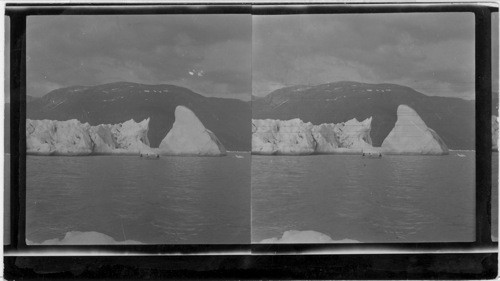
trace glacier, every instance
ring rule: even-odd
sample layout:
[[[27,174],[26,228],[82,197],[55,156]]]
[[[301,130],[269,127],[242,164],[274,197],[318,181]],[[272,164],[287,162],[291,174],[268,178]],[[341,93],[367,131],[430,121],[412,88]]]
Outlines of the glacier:
[[[400,105],[397,110],[397,120],[394,127],[385,139],[380,147],[373,147],[370,135],[371,131],[372,116],[360,122],[355,118],[338,124],[330,123],[315,125],[297,118],[289,120],[265,119],[252,119],[252,154],[265,155],[299,155],[322,154],[361,154],[371,156],[378,156],[382,154],[408,154],[431,155],[444,155],[449,153],[447,146],[435,131],[427,127],[425,123],[413,109],[406,105]]]
[[[149,118],[137,123],[133,119],[126,122],[112,125],[107,124],[92,126],[87,123],[82,123],[74,119],[65,121],[45,120],[26,120],[26,136],[27,154],[40,155],[66,155],[70,156],[104,154],[129,154],[150,153],[149,141],[147,135],[149,122]]]
[[[314,125],[309,122],[306,123],[297,118],[289,120],[261,119],[252,119],[252,153],[266,155],[301,155],[331,153],[361,153],[365,149],[373,149],[370,134],[372,117],[360,122],[355,118],[339,124],[327,123],[319,125]]]
[[[406,105],[399,105],[397,111],[397,120],[394,127],[384,140],[381,146],[382,152],[388,154],[414,154],[437,155],[444,155],[449,154],[447,146],[434,130],[430,129],[420,117],[415,110]]]
[[[86,155],[113,154],[154,156],[159,155],[202,156],[226,156],[226,149],[213,132],[207,129],[194,113],[185,106],[177,106],[175,110],[175,120],[172,127],[160,144],[159,148],[151,148],[148,138],[149,118],[139,122],[132,120],[113,125],[107,124],[92,126],[74,119],[65,121],[26,119],[26,137],[27,153],[37,155]],[[315,125],[297,118],[289,120],[261,119],[252,119],[252,153],[266,155],[298,155],[321,154],[358,154],[367,153],[375,155],[379,153],[390,154],[420,154],[439,155],[448,154],[448,148],[436,132],[429,128],[416,112],[407,105],[399,105],[397,112],[397,122],[380,147],[373,147],[370,135],[371,130],[372,116],[360,122],[355,118],[338,124],[330,123]],[[493,130],[498,130],[498,118],[492,117]],[[493,149],[497,149],[497,139],[493,138]]]
[[[304,231],[290,230],[284,232],[281,238],[279,237],[275,237],[262,240],[260,243],[265,243],[269,244],[276,243],[360,243],[360,241],[355,240],[351,239],[333,240],[332,238],[325,234],[316,231],[308,230]]]
[[[34,155],[60,155],[71,156],[94,155],[107,155],[111,154],[122,155],[144,155],[149,158],[158,156],[159,154],[168,155],[220,156],[226,155],[226,151],[223,145],[211,131],[207,129],[191,110],[183,106],[177,106],[175,113],[175,120],[171,130],[167,134],[160,144],[160,148],[151,148],[148,135],[150,117],[138,123],[132,120],[117,124],[101,124],[93,127],[87,123],[82,123],[75,119],[65,121],[47,120],[26,120],[26,136],[27,154]]]
[[[198,118],[191,110],[184,106],[177,106],[175,110],[175,120],[171,129],[163,140],[162,140],[158,149],[159,153],[163,155],[210,156],[221,156],[226,155],[226,150],[222,143],[218,139],[213,132],[205,128],[201,121]]]

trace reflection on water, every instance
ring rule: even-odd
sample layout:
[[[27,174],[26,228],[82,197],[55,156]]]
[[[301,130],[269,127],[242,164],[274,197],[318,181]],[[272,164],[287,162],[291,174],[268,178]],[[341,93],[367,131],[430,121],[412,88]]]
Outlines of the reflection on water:
[[[367,242],[379,242],[474,241],[475,234],[475,153],[460,151],[467,157],[458,157],[454,151],[449,156],[385,156],[380,159],[367,159],[357,155],[272,156],[252,156],[252,242],[258,242],[266,238],[279,237],[287,230],[314,230],[325,234],[336,240],[347,238]]]
[[[36,243],[55,238],[63,238],[66,233],[72,231],[96,231],[112,237],[116,240],[134,240],[150,244],[231,244],[250,243],[250,154],[237,153],[245,157],[238,159],[234,153],[224,157],[164,157],[157,160],[149,160],[138,157],[128,156],[58,157],[40,157],[28,156],[27,161],[27,239]]]

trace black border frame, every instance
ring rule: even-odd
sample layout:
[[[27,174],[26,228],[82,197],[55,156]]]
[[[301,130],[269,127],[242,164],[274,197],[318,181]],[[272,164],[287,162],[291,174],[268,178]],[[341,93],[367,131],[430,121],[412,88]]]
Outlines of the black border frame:
[[[497,271],[497,253],[498,243],[491,241],[491,102],[491,12],[497,12],[498,8],[472,4],[441,4],[419,3],[397,4],[376,3],[350,4],[271,3],[259,4],[246,3],[238,4],[204,4],[195,3],[186,5],[158,3],[130,4],[41,4],[18,3],[6,5],[6,14],[11,19],[11,145],[11,244],[3,247],[6,253],[15,255],[17,251],[29,252],[42,255],[45,250],[56,250],[62,253],[75,251],[100,250],[116,253],[134,252],[144,256],[57,257],[13,256],[5,257],[6,277],[28,278],[39,276],[35,269],[51,267],[59,268],[60,272],[74,272],[76,259],[90,266],[97,261],[110,267],[117,266],[123,270],[129,269],[130,276],[141,277],[152,270],[158,273],[158,277],[191,278],[207,277],[258,278],[346,278],[351,279],[368,278],[372,279],[391,278],[453,278],[480,279],[496,277]],[[472,12],[475,16],[476,158],[476,242],[444,243],[376,243],[350,244],[259,244],[237,245],[125,245],[81,246],[26,246],[25,241],[26,191],[25,187],[26,165],[25,121],[26,117],[26,42],[25,33],[27,16],[40,15],[99,15],[122,14],[213,14],[226,13],[251,15],[353,13],[425,13],[430,12]],[[334,255],[338,251],[360,251],[364,250],[384,251],[391,250],[412,252],[431,251],[481,251],[484,253],[452,254],[360,254]],[[333,255],[296,255],[302,253],[312,253],[325,250]],[[166,256],[154,257],[149,255],[178,254],[196,254],[191,256]],[[211,260],[213,266],[200,270],[199,265]],[[43,277],[70,277],[67,275],[54,275],[42,273]],[[225,252],[221,255],[194,256],[198,254]],[[77,275],[86,278],[99,277],[82,273]],[[244,255],[227,255],[244,251],[249,253]],[[21,263],[29,264],[28,269],[22,269]],[[468,261],[458,270],[460,263]],[[445,261],[456,262],[453,266]],[[390,264],[400,265],[395,267],[387,266]],[[198,265],[191,268],[191,262]],[[128,278],[122,273],[121,278]],[[100,271],[95,268],[94,274]],[[437,270],[429,270],[434,266]]]

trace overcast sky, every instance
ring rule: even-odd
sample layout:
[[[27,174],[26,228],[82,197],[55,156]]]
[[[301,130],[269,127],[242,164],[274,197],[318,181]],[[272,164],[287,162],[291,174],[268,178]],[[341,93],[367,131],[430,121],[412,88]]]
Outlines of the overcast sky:
[[[233,97],[248,100],[250,93],[261,96],[283,86],[303,84],[318,84],[346,80],[374,83],[396,83],[409,86],[428,95],[455,96],[469,99],[474,97],[474,16],[469,13],[424,13],[420,14],[382,14],[254,16],[246,15],[196,15],[56,16],[28,17],[28,80],[28,95],[41,96],[56,88],[74,85],[94,85],[117,81],[127,81],[151,84],[168,83],[184,86],[206,96]],[[498,36],[493,36],[494,49],[498,49]],[[493,89],[498,91],[498,80],[494,79]],[[498,62],[498,54],[494,52],[493,63]],[[7,68],[5,88],[9,88]],[[498,21],[498,15],[494,12],[494,23]],[[494,78],[498,75],[494,66]]]
[[[27,28],[27,95],[41,96],[52,90],[62,87],[77,85],[95,85],[112,82],[123,81],[151,84],[173,84],[186,87],[205,96],[236,98],[249,100],[251,92],[251,15],[107,15],[93,16],[38,16],[28,17]]]
[[[345,80],[373,83],[395,83],[409,86],[428,95],[450,96],[470,99],[474,98],[475,52],[474,32],[475,22],[473,13],[421,13],[417,14],[372,14],[298,15],[253,16],[253,94],[261,96],[284,86],[303,84],[313,85]]]

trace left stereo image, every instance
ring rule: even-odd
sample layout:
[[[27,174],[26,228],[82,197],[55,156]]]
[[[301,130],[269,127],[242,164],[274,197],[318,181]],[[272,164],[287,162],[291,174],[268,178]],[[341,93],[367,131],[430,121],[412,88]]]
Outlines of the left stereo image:
[[[28,16],[26,22],[26,201],[25,237],[27,245],[170,244],[250,244],[251,82],[251,15],[221,14],[185,14],[181,15],[92,15]],[[10,44],[7,33],[6,46]]]

